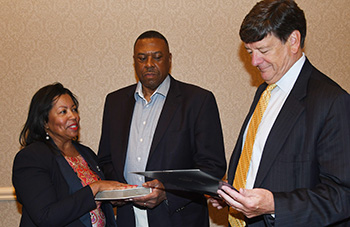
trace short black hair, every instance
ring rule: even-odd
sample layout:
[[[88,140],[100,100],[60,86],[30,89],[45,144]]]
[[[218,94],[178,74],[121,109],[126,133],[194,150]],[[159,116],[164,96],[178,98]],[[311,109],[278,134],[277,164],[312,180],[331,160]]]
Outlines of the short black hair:
[[[36,141],[45,141],[46,133],[45,129],[45,125],[48,121],[49,113],[53,106],[55,101],[63,94],[68,94],[72,99],[77,109],[79,105],[78,101],[74,95],[70,90],[66,88],[60,83],[55,83],[43,87],[36,92],[33,97],[31,101],[28,114],[27,119],[20,134],[19,140],[20,144],[24,147]]]
[[[294,0],[264,0],[257,3],[246,16],[243,21],[241,25],[239,34],[241,39],[244,43],[251,43],[259,41],[263,39],[268,35],[271,34],[275,36],[285,43],[292,32],[296,30],[300,31],[301,37],[300,44],[303,49],[306,35],[306,21],[304,13],[298,6]]]
[[[157,38],[161,39],[165,41],[166,45],[168,48],[169,49],[168,41],[167,40],[160,32],[153,30],[149,30],[145,32],[140,35],[136,40],[134,44],[134,49],[135,47],[135,46],[138,40],[150,38]]]

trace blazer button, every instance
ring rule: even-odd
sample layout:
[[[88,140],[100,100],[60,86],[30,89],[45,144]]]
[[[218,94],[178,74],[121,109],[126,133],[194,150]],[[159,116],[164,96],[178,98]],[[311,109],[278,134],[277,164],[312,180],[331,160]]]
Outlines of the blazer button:
[[[186,207],[182,207],[178,209],[177,208],[176,212],[179,212],[185,208]]]

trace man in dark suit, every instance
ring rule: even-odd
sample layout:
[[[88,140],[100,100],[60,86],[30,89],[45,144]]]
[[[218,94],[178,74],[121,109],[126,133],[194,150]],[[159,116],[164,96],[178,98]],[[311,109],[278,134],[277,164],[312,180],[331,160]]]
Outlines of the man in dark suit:
[[[157,180],[145,179],[129,172],[142,171],[198,168],[207,173],[218,178],[222,178],[226,169],[222,130],[217,105],[213,94],[201,88],[175,80],[169,73],[172,59],[167,40],[157,31],[147,31],[139,36],[134,45],[134,66],[139,82],[111,93],[106,98],[103,120],[102,131],[98,154],[101,167],[107,178],[131,184],[140,185],[153,188],[152,193],[143,197],[135,198],[131,201],[118,203],[117,218],[118,226],[147,226],[152,227],[177,226],[181,227],[186,226],[209,226],[208,212],[205,196],[196,193],[164,190],[164,185]]]
[[[350,99],[348,93],[328,77],[316,69],[305,56],[302,50],[306,34],[306,21],[303,12],[293,0],[278,0],[276,1],[262,1],[256,4],[245,18],[240,29],[240,36],[248,52],[251,56],[251,63],[258,68],[265,83],[258,88],[249,112],[244,122],[229,164],[228,179],[228,184],[238,185],[241,162],[244,156],[245,143],[251,139],[247,135],[253,113],[263,92],[268,85],[277,85],[271,92],[271,97],[264,112],[253,141],[252,151],[248,164],[248,172],[243,178],[245,186],[237,188],[239,192],[224,186],[218,192],[223,199],[233,210],[232,215],[229,219],[232,226],[240,226],[241,221],[240,214],[244,214],[245,226],[350,226],[350,119]],[[220,208],[224,206],[219,200],[210,199],[214,206]]]

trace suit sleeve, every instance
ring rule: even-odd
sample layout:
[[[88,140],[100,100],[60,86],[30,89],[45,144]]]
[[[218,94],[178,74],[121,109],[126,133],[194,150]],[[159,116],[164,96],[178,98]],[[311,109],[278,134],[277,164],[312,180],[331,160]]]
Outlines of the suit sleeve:
[[[33,222],[38,226],[64,226],[73,221],[80,218],[83,215],[96,208],[96,205],[93,194],[89,186],[84,187],[78,191],[71,195],[67,195],[64,199],[58,199],[58,194],[62,195],[62,190],[66,190],[66,184],[61,181],[62,184],[55,184],[52,179],[60,175],[61,174],[58,169],[54,170],[54,158],[48,154],[49,151],[38,152],[34,155],[30,150],[23,150],[15,156],[13,171],[13,182],[19,202],[22,203],[23,207],[28,213]]]
[[[220,179],[224,176],[226,169],[226,163],[224,147],[222,130],[218,108],[215,99],[214,95],[210,92],[206,97],[202,105],[200,106],[200,110],[195,122],[194,130],[195,146],[195,151],[193,157],[196,167],[209,174]]]
[[[275,223],[276,226],[327,226],[342,220],[349,218],[350,208],[349,204],[350,198],[350,176],[349,172],[350,148],[350,99],[348,94],[344,93],[337,97],[331,105],[324,121],[319,120],[320,124],[312,127],[319,127],[319,132],[317,138],[310,138],[310,143],[314,143],[315,155],[315,161],[319,172],[318,176],[319,182],[314,188],[302,188],[289,192],[274,192],[275,212],[276,216]],[[320,116],[313,116],[316,118]]]
[[[224,149],[222,129],[218,110],[214,95],[209,91],[205,96],[201,96],[202,101],[196,103],[197,112],[193,118],[193,134],[192,132],[194,147],[192,157],[194,164],[193,168],[198,168],[211,175],[220,179],[224,176],[226,169],[226,162]],[[199,203],[203,202],[203,197],[196,193],[187,193],[182,196],[178,196],[171,193],[167,193],[170,214],[186,206],[187,204],[196,200]]]

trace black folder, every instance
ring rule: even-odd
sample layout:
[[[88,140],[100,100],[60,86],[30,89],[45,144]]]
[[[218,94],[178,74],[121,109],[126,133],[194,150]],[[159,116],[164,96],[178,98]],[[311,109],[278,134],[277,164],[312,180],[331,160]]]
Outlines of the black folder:
[[[162,182],[166,189],[175,190],[180,190],[191,191],[209,195],[217,197],[217,190],[221,188],[222,185],[226,185],[232,188],[232,186],[223,181],[204,172],[199,169],[187,169],[183,170],[172,170],[156,171],[134,172],[131,173],[142,175],[149,178],[156,179]]]

